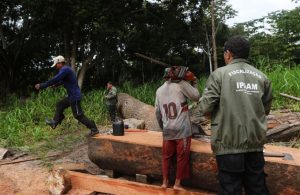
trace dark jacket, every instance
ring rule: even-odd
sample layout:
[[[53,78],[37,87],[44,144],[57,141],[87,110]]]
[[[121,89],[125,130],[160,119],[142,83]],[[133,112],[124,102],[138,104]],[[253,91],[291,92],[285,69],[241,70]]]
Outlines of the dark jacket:
[[[60,85],[62,84],[67,91],[69,101],[72,102],[77,101],[81,99],[81,93],[80,89],[78,85],[77,79],[75,73],[70,66],[66,65],[64,65],[59,71],[57,75],[48,81],[41,84],[40,88],[43,89],[53,85]]]
[[[207,82],[203,95],[200,100],[199,106],[200,114],[211,113],[211,128],[212,132],[211,143],[213,152],[217,155],[228,154],[262,151],[266,136],[267,121],[266,116],[270,112],[272,97],[271,83],[263,73],[252,66],[244,59],[234,59],[232,62],[224,67],[218,69],[211,74]]]

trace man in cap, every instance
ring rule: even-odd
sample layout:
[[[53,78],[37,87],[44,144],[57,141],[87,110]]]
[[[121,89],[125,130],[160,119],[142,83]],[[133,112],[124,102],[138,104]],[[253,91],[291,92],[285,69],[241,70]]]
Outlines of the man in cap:
[[[35,86],[36,90],[44,89],[50,86],[56,85],[54,86],[64,85],[64,87],[67,91],[68,97],[64,98],[58,102],[57,101],[55,114],[53,119],[46,119],[46,123],[53,129],[55,129],[57,125],[61,123],[64,118],[65,117],[63,113],[66,108],[71,107],[74,117],[88,128],[90,129],[89,136],[93,136],[99,133],[99,131],[96,126],[95,122],[90,120],[85,116],[80,104],[81,98],[81,92],[77,80],[75,73],[70,66],[65,65],[65,60],[63,56],[59,55],[53,59],[54,63],[51,67],[55,67],[59,71],[57,75],[51,79],[43,83],[36,84]]]

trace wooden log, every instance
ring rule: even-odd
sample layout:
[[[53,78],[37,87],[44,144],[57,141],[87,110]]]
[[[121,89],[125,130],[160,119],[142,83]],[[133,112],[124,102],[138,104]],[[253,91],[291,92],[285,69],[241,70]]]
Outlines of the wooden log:
[[[293,138],[299,138],[300,136],[300,125],[296,125],[298,126],[291,126],[287,129],[286,129],[283,131],[281,131],[277,133],[271,134],[268,136],[267,135],[268,140],[275,141],[288,141],[292,139]]]
[[[152,185],[139,183],[130,181],[115,179],[107,178],[86,174],[75,172],[69,171],[69,173],[72,185],[72,189],[81,189],[89,191],[93,191],[103,193],[107,193],[117,195],[156,195],[206,195],[211,194],[204,191],[194,190],[188,189],[190,190],[176,190],[169,188],[163,188],[159,186]]]
[[[48,177],[47,182],[47,184],[49,188],[50,193],[53,195],[59,195],[67,193],[72,187],[71,181],[70,177],[69,172],[63,169],[56,169],[58,170],[53,170]]]
[[[133,118],[146,121],[145,122],[145,127],[146,129],[150,129],[156,131],[161,131],[161,130],[155,116],[154,107],[150,105],[144,103],[125,93],[119,93],[118,96],[118,101],[117,108],[118,112],[122,115],[123,118]]]
[[[300,113],[294,112],[287,110],[272,112],[267,118],[267,127],[268,125],[267,137],[269,141],[288,141],[292,139],[300,137]],[[134,118],[146,121],[145,122],[145,128],[157,131],[161,131],[155,117],[155,110],[153,106],[144,103],[125,93],[120,93],[118,96],[118,110],[124,118]],[[210,120],[204,117],[197,116],[198,111],[199,113],[198,107],[194,106],[190,111],[190,118],[193,125],[203,129],[200,133],[210,135]]]
[[[127,175],[143,174],[156,179],[162,179],[161,166],[162,137],[160,132],[148,131],[149,132],[138,133],[127,133],[123,136],[101,135],[89,139],[88,153],[90,160],[100,167],[102,169],[111,169]],[[272,194],[284,194],[291,191],[300,193],[300,150],[291,148],[266,145],[266,152],[288,153],[292,155],[294,159],[290,161],[280,158],[270,157],[266,157],[266,166],[265,170],[268,175],[267,180],[267,184]],[[215,158],[211,151],[210,144],[193,139],[191,146],[191,178],[183,183],[188,186],[197,187],[204,190],[216,191],[218,186],[217,179],[217,168]]]
[[[281,124],[283,125],[279,125],[267,131],[266,135],[267,137],[273,134],[279,133],[287,129],[293,125],[290,124]]]
[[[285,97],[299,101],[300,101],[300,98],[298,97],[292,96],[284,93],[280,93],[280,95]]]

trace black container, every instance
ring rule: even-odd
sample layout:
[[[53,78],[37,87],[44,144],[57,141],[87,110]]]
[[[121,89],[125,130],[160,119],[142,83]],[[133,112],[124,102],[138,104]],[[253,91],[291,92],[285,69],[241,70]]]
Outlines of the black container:
[[[118,122],[113,122],[113,135],[116,136],[123,136],[124,134],[124,122],[122,121],[116,121]]]

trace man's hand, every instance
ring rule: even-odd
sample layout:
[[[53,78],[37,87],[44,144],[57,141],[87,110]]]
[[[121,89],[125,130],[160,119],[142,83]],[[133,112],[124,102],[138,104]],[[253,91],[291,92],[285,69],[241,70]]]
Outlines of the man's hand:
[[[36,90],[40,90],[40,84],[36,84],[35,87]]]

